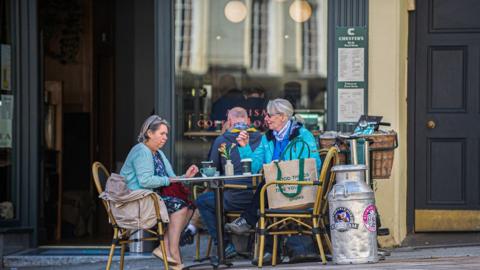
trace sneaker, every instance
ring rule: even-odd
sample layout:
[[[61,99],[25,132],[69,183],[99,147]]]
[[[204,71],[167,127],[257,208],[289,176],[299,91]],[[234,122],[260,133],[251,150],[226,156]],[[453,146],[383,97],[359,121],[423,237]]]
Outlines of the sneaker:
[[[195,234],[188,228],[187,228],[181,233],[180,240],[180,246],[190,245],[193,244],[194,240],[194,236]]]
[[[230,223],[225,224],[225,229],[227,232],[231,232],[239,235],[247,233],[250,231],[251,227],[243,217],[239,217]]]
[[[228,243],[224,251],[224,255],[226,259],[230,259],[235,257],[236,255],[237,257],[237,252],[234,245],[232,243]]]

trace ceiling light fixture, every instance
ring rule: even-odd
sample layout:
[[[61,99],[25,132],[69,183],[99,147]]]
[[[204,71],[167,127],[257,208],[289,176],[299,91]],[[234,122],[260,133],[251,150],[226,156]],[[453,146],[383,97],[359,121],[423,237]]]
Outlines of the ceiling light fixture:
[[[295,0],[290,6],[289,10],[289,14],[292,19],[296,22],[300,22],[299,23],[307,21],[311,16],[312,14],[312,10],[310,5],[307,1],[303,0]]]
[[[224,9],[224,13],[226,18],[230,21],[234,23],[238,23],[242,21],[246,18],[247,14],[247,8],[245,4],[241,1],[240,1],[234,0],[236,1],[232,1],[228,2]]]

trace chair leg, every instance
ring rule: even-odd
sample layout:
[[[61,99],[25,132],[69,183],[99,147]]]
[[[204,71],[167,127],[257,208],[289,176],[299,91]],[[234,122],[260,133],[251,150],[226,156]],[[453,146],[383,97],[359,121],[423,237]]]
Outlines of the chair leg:
[[[322,262],[322,264],[326,264],[326,258],[323,246],[320,235],[320,233],[315,233],[315,236],[320,253],[321,258]],[[314,219],[313,222],[313,228],[317,230],[318,232],[319,226],[318,228],[317,220]]]
[[[259,243],[259,239],[258,234],[255,233],[254,238],[254,244],[253,242],[254,248],[254,253],[253,258],[258,258],[259,248],[258,249]]]
[[[277,251],[278,243],[278,235],[274,234],[276,235],[273,235],[273,243],[272,258],[271,265],[274,266],[276,265],[277,254],[278,250]],[[273,220],[274,224],[277,220],[275,217]]]
[[[124,266],[124,260],[126,245],[124,242],[123,244],[121,244],[120,262],[120,266],[119,269],[122,270],[123,270]]]
[[[274,235],[273,238],[273,243],[272,260],[272,264],[270,265],[275,266],[276,264],[277,255],[278,249],[277,251],[278,243],[278,235]]]
[[[110,270],[111,265],[114,254],[116,244],[118,237],[118,228],[114,228],[114,233],[112,243],[110,249],[109,255],[106,267],[106,270]]]
[[[158,221],[157,227],[157,231],[159,239],[161,249],[163,257],[163,261],[165,270],[167,270],[169,269],[169,265],[168,265],[166,248],[164,240],[163,223],[159,222]]]
[[[206,256],[207,258],[210,257],[211,250],[212,246],[212,239],[209,235],[208,245],[207,246]]]
[[[322,260],[322,264],[326,264],[327,263],[325,254],[322,243],[321,244],[321,239],[319,234],[317,234],[315,235],[317,242],[320,252],[321,260]]]
[[[198,261],[200,258],[200,245],[201,237],[200,239],[200,234],[199,231],[195,237],[197,239],[195,240],[196,244],[195,255],[195,261]]]
[[[266,223],[265,217],[262,216],[260,219],[259,225],[260,235],[259,247],[258,262],[258,266],[260,269],[263,265],[264,248],[265,242],[265,233],[264,235]]]
[[[324,232],[323,235],[324,236],[327,247],[331,255],[332,253],[333,255],[333,250],[330,238],[327,232],[326,231],[326,227],[325,223],[323,219],[320,219],[321,230],[322,228]]]
[[[260,269],[263,265],[264,246],[265,239],[265,235],[260,235],[259,247],[258,262],[258,266]]]
[[[323,236],[325,240],[325,242],[327,246],[327,248],[330,254],[333,254],[333,249],[331,241],[329,235],[326,233],[324,233]]]

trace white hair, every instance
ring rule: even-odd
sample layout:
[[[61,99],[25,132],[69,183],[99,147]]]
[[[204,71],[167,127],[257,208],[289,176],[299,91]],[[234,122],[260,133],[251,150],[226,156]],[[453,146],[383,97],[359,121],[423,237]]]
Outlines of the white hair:
[[[267,107],[267,112],[270,114],[283,114],[287,116],[290,118],[292,117],[294,113],[294,109],[292,105],[289,101],[285,99],[277,98],[278,99],[271,100],[268,102]]]
[[[170,127],[167,121],[159,116],[157,115],[151,115],[146,119],[142,125],[140,132],[137,138],[138,142],[144,142],[148,140],[149,138],[148,133],[149,129],[150,131],[155,132],[161,125],[165,125],[169,128]]]
[[[233,107],[235,108],[230,109],[228,113],[229,118],[230,117],[237,118],[248,118],[248,116],[247,112],[244,108],[240,107]]]
[[[294,110],[293,106],[288,100],[280,98],[278,98],[268,102],[267,107],[267,112],[270,114],[282,114],[286,115],[289,119],[300,123],[304,123],[304,119],[299,115],[294,115]]]

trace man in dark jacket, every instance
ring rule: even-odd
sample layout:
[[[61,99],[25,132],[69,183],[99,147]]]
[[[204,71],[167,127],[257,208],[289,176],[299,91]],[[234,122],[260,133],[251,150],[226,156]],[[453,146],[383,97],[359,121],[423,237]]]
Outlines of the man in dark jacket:
[[[224,174],[224,168],[226,161],[220,154],[218,150],[224,142],[228,150],[233,143],[235,145],[231,151],[231,158],[235,175],[242,175],[241,159],[238,150],[236,138],[241,130],[243,130],[251,124],[246,110],[240,107],[233,107],[228,113],[227,124],[230,128],[215,140],[210,151],[209,159],[213,161],[220,174]],[[216,244],[217,238],[217,231],[215,213],[215,201],[213,192],[207,192],[199,196],[196,203],[203,221],[210,235]],[[242,211],[249,205],[253,197],[253,190],[244,190],[226,189],[224,193],[224,211]],[[235,248],[228,238],[224,236],[225,256],[229,258],[233,257],[237,254]],[[261,134],[257,131],[249,133],[249,140],[250,146],[254,149],[260,144]],[[251,178],[246,178],[227,182],[230,184],[238,184],[251,186]]]

